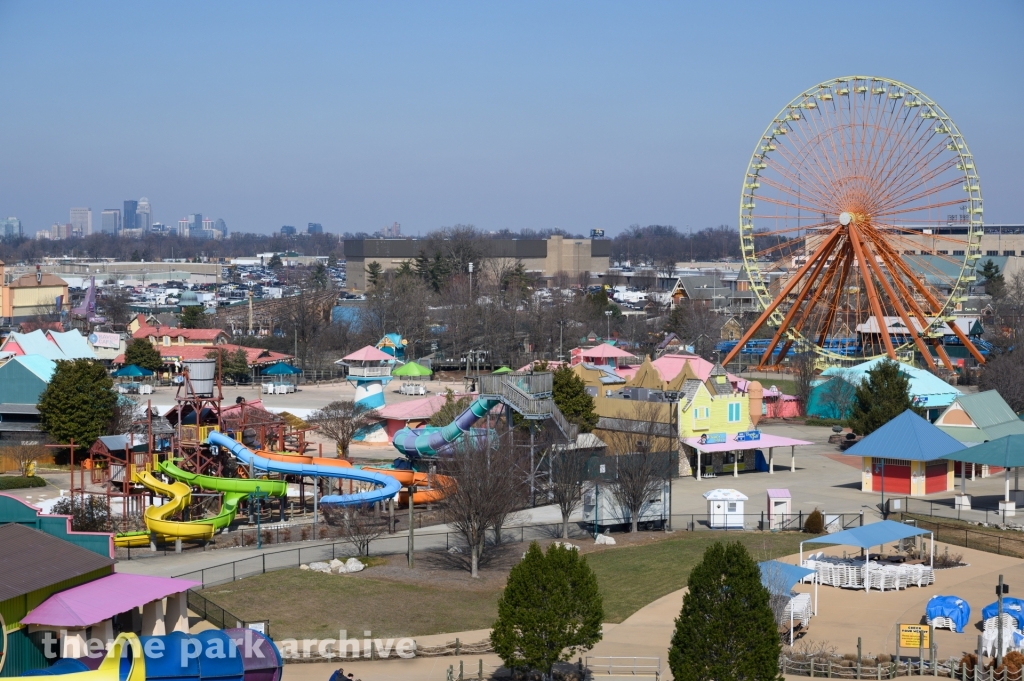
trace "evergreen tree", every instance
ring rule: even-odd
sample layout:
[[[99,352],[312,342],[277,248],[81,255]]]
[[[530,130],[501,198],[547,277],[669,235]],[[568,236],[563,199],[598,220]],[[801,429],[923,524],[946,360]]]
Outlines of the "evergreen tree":
[[[986,292],[995,299],[1001,298],[1005,291],[1005,282],[1004,277],[1000,270],[999,266],[990,259],[987,259],[978,270],[978,274],[984,279]]]
[[[112,417],[117,396],[113,389],[113,381],[103,366],[84,359],[70,361],[58,361],[56,369],[47,387],[40,396],[38,407],[43,428],[55,442],[67,444],[73,439],[77,448],[89,448],[99,436],[106,434],[106,428]]]
[[[143,338],[138,338],[130,341],[126,347],[124,359],[126,365],[135,365],[153,371],[158,371],[162,368],[163,364],[159,350],[147,339]]]
[[[282,268],[283,264],[282,260],[279,255],[275,253],[266,264],[269,269],[276,270]]]
[[[205,356],[209,359],[216,359],[220,356],[220,370],[222,379],[231,379],[237,382],[245,380],[250,377],[250,372],[247,359],[247,355],[242,347],[238,347],[234,351],[230,351],[225,348],[219,347],[209,351]]]
[[[370,286],[375,287],[380,280],[383,274],[383,267],[378,261],[371,261],[367,266],[367,281]]]
[[[468,408],[472,400],[471,396],[466,396],[456,399],[452,390],[448,388],[445,394],[445,402],[431,418],[429,422],[430,426],[442,427],[448,425],[455,420],[457,416]]]
[[[580,552],[552,544],[545,554],[534,541],[523,558],[510,572],[506,586],[498,603],[498,618],[493,627],[490,639],[495,651],[506,667],[516,670],[538,670],[550,677],[553,663],[568,660],[580,652],[591,649],[602,637],[603,604],[595,575]]]
[[[893,418],[909,409],[913,409],[913,401],[910,395],[910,380],[901,370],[899,363],[891,360],[884,360],[868,371],[867,378],[856,388],[853,408],[848,422],[854,432],[861,435],[867,435],[876,430]]]
[[[676,681],[773,681],[781,679],[778,669],[781,644],[767,589],[762,585],[759,567],[740,542],[725,544],[717,542],[706,549],[702,561],[689,573],[688,588],[669,649],[668,664]]]
[[[570,367],[564,365],[553,373],[553,399],[556,405],[569,422],[578,425],[581,432],[589,432],[597,425],[598,417],[594,410],[595,407],[593,397],[587,393],[584,381],[574,373]]]
[[[191,329],[203,328],[206,319],[204,310],[202,306],[195,305],[191,305],[183,308],[182,312],[179,318],[182,328]]]

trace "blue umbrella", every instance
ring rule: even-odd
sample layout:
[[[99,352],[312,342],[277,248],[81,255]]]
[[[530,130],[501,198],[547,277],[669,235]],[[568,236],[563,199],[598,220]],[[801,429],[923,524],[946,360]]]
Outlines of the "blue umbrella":
[[[155,372],[132,364],[123,367],[112,374],[115,377],[141,377],[152,376]]]
[[[275,376],[300,374],[301,370],[282,362],[280,362],[262,371],[262,375]]]

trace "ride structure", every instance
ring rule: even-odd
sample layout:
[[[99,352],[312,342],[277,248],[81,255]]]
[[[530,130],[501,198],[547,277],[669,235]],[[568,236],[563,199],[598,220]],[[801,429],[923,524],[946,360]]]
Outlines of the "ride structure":
[[[391,371],[396,358],[372,346],[366,346],[342,358],[338,363],[348,367],[347,381],[355,387],[355,405],[369,411],[385,405],[383,387],[392,380]]]
[[[732,361],[764,324],[776,329],[757,361],[760,368],[781,364],[791,350],[812,351],[828,361],[914,354],[915,349],[932,370],[937,361],[953,372],[954,366],[940,339],[952,335],[980,363],[984,357],[954,320],[953,313],[965,299],[981,252],[983,203],[977,169],[962,134],[944,110],[918,90],[892,79],[869,76],[847,76],[818,84],[797,96],[773,119],[757,143],[745,174],[740,201],[740,241],[745,267],[762,313],[722,362]],[[856,339],[847,338],[839,329],[854,331]]]

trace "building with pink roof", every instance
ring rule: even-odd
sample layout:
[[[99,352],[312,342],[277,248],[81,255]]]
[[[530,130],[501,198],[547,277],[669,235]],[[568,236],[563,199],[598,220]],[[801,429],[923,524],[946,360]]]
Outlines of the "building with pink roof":
[[[391,372],[393,367],[394,357],[372,346],[368,345],[335,362],[348,367],[347,381],[356,388],[355,397],[355,405],[368,410],[383,407],[385,403],[383,387],[392,380]]]

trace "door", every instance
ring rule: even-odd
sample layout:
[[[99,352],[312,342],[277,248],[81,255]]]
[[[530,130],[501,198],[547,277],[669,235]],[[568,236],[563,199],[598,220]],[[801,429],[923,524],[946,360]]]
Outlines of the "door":
[[[929,463],[926,468],[925,494],[931,494],[947,491],[948,485],[948,466],[946,461]]]
[[[881,460],[876,459],[873,464],[872,491],[882,491],[883,479],[884,475],[884,491],[888,494],[910,494],[911,484],[911,468],[908,461],[895,463],[891,460],[886,460],[883,467]]]

